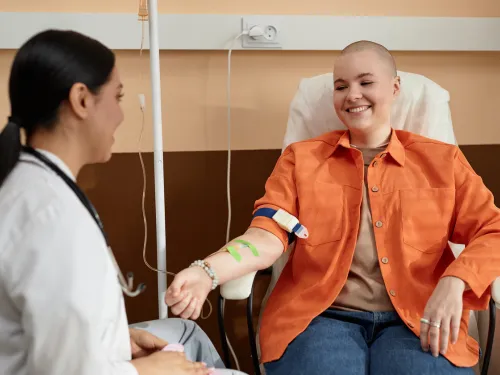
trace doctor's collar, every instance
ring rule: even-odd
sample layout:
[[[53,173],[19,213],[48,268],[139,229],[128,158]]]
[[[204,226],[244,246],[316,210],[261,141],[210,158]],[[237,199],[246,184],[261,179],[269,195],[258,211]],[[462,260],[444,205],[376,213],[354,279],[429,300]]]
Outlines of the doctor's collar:
[[[69,177],[76,182],[76,178],[73,174],[68,166],[57,156],[49,151],[37,148],[38,149],[34,149],[46,157],[52,162],[60,169]],[[35,157],[23,151],[21,155],[21,160],[27,160],[25,161],[35,162],[40,165],[45,167],[45,165]]]

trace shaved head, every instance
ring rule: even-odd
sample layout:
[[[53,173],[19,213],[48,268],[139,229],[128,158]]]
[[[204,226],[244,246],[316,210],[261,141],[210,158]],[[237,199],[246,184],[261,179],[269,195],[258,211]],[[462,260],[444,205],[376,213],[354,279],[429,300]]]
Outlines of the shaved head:
[[[370,41],[358,41],[347,46],[336,60],[333,73],[334,81],[334,107],[339,118],[349,130],[353,134],[357,135],[364,134],[362,138],[369,134],[383,133],[385,138],[391,126],[390,120],[393,102],[400,93],[400,79],[397,75],[396,65],[393,57],[389,51],[381,45]]]
[[[397,74],[397,70],[395,61],[391,53],[383,46],[377,43],[369,41],[362,40],[362,41],[355,42],[349,45],[342,50],[341,56],[356,52],[371,51],[375,52],[381,59],[383,63],[387,65],[391,73],[395,77]]]

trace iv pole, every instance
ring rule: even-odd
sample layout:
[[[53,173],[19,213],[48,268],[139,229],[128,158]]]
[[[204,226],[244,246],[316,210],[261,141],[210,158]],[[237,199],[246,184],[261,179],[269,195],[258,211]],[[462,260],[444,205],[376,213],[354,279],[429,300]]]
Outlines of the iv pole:
[[[142,16],[148,17],[149,29],[149,41],[152,97],[154,152],[155,199],[156,217],[157,262],[157,269],[167,271],[165,207],[164,188],[163,142],[162,127],[161,94],[160,66],[158,28],[158,7],[157,0],[147,0],[148,10]],[[167,279],[166,274],[162,272],[157,272],[158,288],[158,305],[159,319],[165,319],[168,315],[168,310],[164,301],[164,297],[167,287]],[[144,10],[144,7],[140,5],[139,17]],[[140,0],[142,5],[146,0]]]

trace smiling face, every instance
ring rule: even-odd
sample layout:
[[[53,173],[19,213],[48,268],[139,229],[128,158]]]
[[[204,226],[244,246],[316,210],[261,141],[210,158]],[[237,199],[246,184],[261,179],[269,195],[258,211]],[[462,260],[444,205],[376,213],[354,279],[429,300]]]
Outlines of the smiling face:
[[[399,93],[400,85],[399,77],[395,76],[393,66],[377,51],[372,49],[343,53],[335,63],[334,72],[334,107],[339,118],[348,129],[365,132],[378,130],[384,127],[390,127],[390,118],[392,104]]]

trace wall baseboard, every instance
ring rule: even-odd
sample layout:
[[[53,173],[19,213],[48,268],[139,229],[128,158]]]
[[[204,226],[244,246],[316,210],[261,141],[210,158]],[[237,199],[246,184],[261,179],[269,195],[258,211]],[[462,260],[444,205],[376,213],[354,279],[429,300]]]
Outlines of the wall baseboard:
[[[270,19],[279,22],[279,33],[282,50],[340,50],[353,41],[367,39],[381,43],[391,50],[398,51],[500,51],[500,17],[393,17],[371,16],[316,16],[298,15],[277,16],[263,15],[258,17],[263,20]],[[136,50],[140,48],[141,40],[141,25],[136,14],[100,13],[43,13],[5,12],[0,14],[0,49],[17,49],[32,35],[47,28],[70,29],[81,32],[98,39],[111,48],[117,50]],[[227,50],[232,41],[241,31],[241,18],[246,15],[159,14],[160,50]],[[146,26],[144,48],[149,48]],[[241,49],[241,43],[237,44],[235,49]]]

